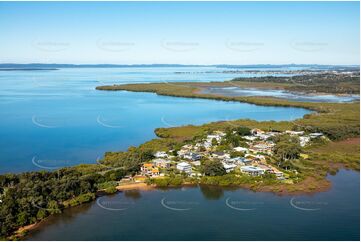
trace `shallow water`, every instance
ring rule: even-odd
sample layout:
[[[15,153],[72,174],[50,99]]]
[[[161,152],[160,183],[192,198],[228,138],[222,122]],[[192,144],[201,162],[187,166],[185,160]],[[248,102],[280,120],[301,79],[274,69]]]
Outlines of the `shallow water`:
[[[359,240],[359,228],[360,224],[359,215],[360,194],[359,173],[351,171],[342,170],[335,176],[329,177],[333,184],[331,190],[310,196],[279,196],[269,193],[258,193],[240,189],[223,189],[219,187],[202,187],[148,191],[135,191],[120,193],[113,196],[100,197],[96,202],[67,210],[62,214],[52,217],[37,229],[31,232],[27,239],[32,240]]]
[[[44,169],[51,170],[61,167],[84,163],[93,163],[107,151],[115,151],[124,150],[133,145],[138,145],[155,137],[154,129],[160,127],[169,127],[190,124],[201,124],[213,121],[247,118],[259,120],[289,120],[299,118],[308,113],[306,109],[279,107],[265,107],[242,103],[180,98],[161,96],[150,93],[112,92],[96,91],[95,86],[113,83],[132,83],[147,82],[202,81],[225,80],[239,75],[219,73],[219,68],[78,68],[62,69],[54,71],[12,71],[0,73],[0,114],[2,118],[0,125],[0,151],[1,155],[0,166],[0,173],[15,172]],[[193,74],[174,74],[179,71],[197,73]]]
[[[357,95],[340,96],[334,95],[311,95],[302,93],[283,91],[285,90],[277,90],[273,89],[265,90],[253,88],[243,88],[237,87],[231,86],[233,87],[212,87],[206,88],[200,93],[209,94],[215,94],[229,96],[267,96],[281,98],[294,101],[307,102],[337,102],[335,103],[346,102],[359,101],[361,96]]]

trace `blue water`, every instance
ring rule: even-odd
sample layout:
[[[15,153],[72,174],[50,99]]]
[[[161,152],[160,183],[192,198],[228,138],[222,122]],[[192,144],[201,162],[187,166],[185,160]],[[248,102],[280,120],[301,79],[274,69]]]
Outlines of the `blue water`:
[[[26,171],[44,169],[52,170],[60,167],[73,165],[81,163],[93,163],[107,151],[115,151],[124,150],[133,145],[138,145],[155,137],[154,129],[158,127],[169,127],[190,124],[201,124],[212,121],[227,120],[242,118],[247,118],[259,120],[289,120],[301,117],[309,111],[303,109],[278,107],[264,107],[241,103],[179,98],[160,96],[150,93],[114,92],[96,91],[95,87],[99,85],[113,83],[165,82],[184,81],[201,81],[226,80],[238,75],[219,73],[219,68],[94,68],[64,69],[53,71],[12,71],[0,73],[0,114],[2,118],[0,125],[0,173]],[[197,74],[174,74],[179,71],[186,72],[197,72]]]
[[[360,200],[360,177],[358,172],[341,170],[336,176],[329,177],[333,185],[330,191],[308,196],[279,196],[269,193],[260,193],[239,189],[232,190],[219,187],[202,187],[149,191],[134,191],[119,193],[113,196],[100,197],[93,203],[65,210],[63,214],[52,217],[36,230],[31,232],[27,239],[32,240],[236,240],[240,241],[245,240],[359,240],[360,232],[359,208]]]
[[[313,95],[294,92],[290,92],[282,90],[269,89],[265,90],[253,88],[242,88],[235,86],[228,87],[212,87],[202,90],[202,93],[209,94],[215,94],[229,96],[267,96],[281,98],[295,101],[308,102],[337,102],[335,103],[346,102],[359,101],[360,97],[359,95],[355,95],[339,96],[329,94],[325,95]]]

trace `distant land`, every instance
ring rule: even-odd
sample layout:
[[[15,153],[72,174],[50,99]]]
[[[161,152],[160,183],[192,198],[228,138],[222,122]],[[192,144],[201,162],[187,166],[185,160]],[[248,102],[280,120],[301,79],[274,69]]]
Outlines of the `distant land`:
[[[279,68],[296,67],[318,69],[341,69],[339,68],[355,69],[359,70],[359,65],[330,65],[308,64],[283,64],[279,65],[267,64],[236,65],[219,64],[215,65],[194,65],[172,64],[131,64],[127,65],[123,64],[56,64],[34,63],[25,64],[9,63],[0,64],[0,69],[8,71],[9,70],[55,70],[58,68],[133,68],[131,67],[137,68],[141,67],[143,68],[150,67],[148,68],[159,67],[208,67],[231,68]]]

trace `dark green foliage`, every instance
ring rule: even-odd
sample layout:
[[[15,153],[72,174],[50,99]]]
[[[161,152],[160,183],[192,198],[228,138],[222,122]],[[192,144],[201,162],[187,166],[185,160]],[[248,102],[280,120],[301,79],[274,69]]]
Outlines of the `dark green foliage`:
[[[236,131],[238,135],[242,136],[246,136],[251,134],[251,132],[250,128],[243,126],[241,126],[235,129],[235,131]]]
[[[290,160],[296,159],[300,157],[299,156],[301,152],[301,147],[299,142],[299,138],[296,136],[285,135],[281,135],[276,137],[275,138],[276,144],[274,148],[274,152],[279,161],[278,165],[283,168],[286,169],[290,168],[291,166]]]
[[[213,160],[210,160],[203,162],[201,169],[202,172],[207,176],[222,176],[222,175],[226,174],[226,172],[221,162],[219,161]]]
[[[103,161],[102,160],[102,164],[109,166],[116,167],[122,167],[127,170],[130,171],[138,171],[141,164],[150,160],[154,158],[153,153],[154,151],[148,149],[136,147],[131,147],[125,152],[109,152],[105,153],[105,157]]]
[[[166,177],[163,178],[151,179],[150,183],[153,184],[154,184],[159,187],[177,186],[179,186],[183,184],[183,177],[179,175],[176,176]]]
[[[123,169],[116,169],[118,170],[113,170],[109,171],[104,174],[104,177],[106,181],[118,181],[122,179],[127,173],[127,171]]]
[[[2,187],[0,209],[0,225],[1,223],[0,237],[6,237],[19,227],[33,223],[46,217],[51,214],[59,213],[67,200],[74,200],[70,205],[77,204],[87,201],[93,197],[97,189],[95,185],[100,176],[94,175],[85,175],[73,168],[65,168],[54,172],[28,172],[16,175],[12,174],[0,175],[0,183]],[[86,196],[82,194],[88,194]]]
[[[218,143],[216,139],[214,138],[213,137],[211,144],[213,145],[211,146],[216,146]]]

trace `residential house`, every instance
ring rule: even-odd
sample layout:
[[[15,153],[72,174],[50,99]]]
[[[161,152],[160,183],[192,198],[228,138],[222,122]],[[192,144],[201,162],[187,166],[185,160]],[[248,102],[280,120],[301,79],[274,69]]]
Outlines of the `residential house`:
[[[217,140],[217,142],[220,142],[222,139],[223,138],[219,135],[207,135],[206,141],[207,139],[208,142],[212,142],[213,139]]]
[[[249,152],[249,149],[248,148],[240,147],[236,147],[232,149],[238,152],[242,152],[247,153]]]
[[[276,175],[276,176],[278,180],[282,180],[285,179],[284,175],[285,174],[277,169],[278,168],[272,167],[272,171],[271,173]]]
[[[200,160],[202,156],[200,154],[191,152],[189,152],[183,155],[184,160],[185,159],[192,160],[192,161],[196,161]]]
[[[233,157],[235,158],[226,159],[225,162],[229,164],[234,164],[238,166],[242,166],[245,165],[246,161],[246,158],[242,157]]]
[[[289,130],[285,131],[285,133],[290,135],[295,136],[295,135],[299,136],[304,134],[304,131],[292,131]]]
[[[263,175],[265,172],[265,170],[255,166],[242,166],[241,168],[241,172],[245,173],[252,176],[256,176]]]
[[[229,159],[230,157],[231,156],[227,153],[221,152],[213,152],[212,155],[213,158],[222,159]]]
[[[261,142],[251,146],[251,148],[257,152],[260,152],[270,154],[272,153],[272,148],[273,150],[274,145],[273,143],[265,142]]]
[[[251,134],[255,135],[262,134],[266,133],[264,131],[260,129],[255,128],[250,131],[251,133]]]
[[[224,168],[225,168],[226,172],[228,173],[234,170],[237,166],[238,165],[232,164],[222,163]]]
[[[300,141],[300,145],[303,147],[306,146],[309,142],[311,138],[307,136],[301,136],[299,137]]]
[[[141,173],[142,175],[153,176],[153,177],[155,176],[159,176],[160,172],[159,174],[159,169],[155,167],[152,163],[145,163],[141,168]]]
[[[258,137],[254,136],[243,136],[243,138],[247,140],[252,141],[256,140]]]
[[[310,133],[309,136],[311,138],[318,138],[323,136],[323,133]]]
[[[162,151],[158,151],[153,155],[157,158],[168,158],[168,154],[166,152]]]
[[[184,172],[190,174],[192,172],[192,168],[190,164],[186,162],[180,162],[182,163],[178,163],[176,167],[179,171]]]
[[[170,168],[171,162],[171,161],[167,159],[157,158],[159,159],[155,159],[152,161],[155,167],[157,167],[161,168],[166,169]]]

